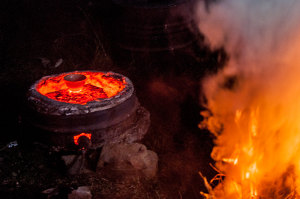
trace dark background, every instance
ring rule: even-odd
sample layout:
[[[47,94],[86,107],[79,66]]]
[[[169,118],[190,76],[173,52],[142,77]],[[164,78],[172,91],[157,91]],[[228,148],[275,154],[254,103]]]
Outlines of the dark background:
[[[113,8],[110,0],[93,0],[87,1],[81,0],[65,1],[57,0],[7,0],[1,1],[0,28],[0,87],[1,95],[0,99],[1,123],[1,146],[5,146],[8,142],[17,140],[22,128],[22,113],[26,100],[26,92],[31,85],[43,76],[78,70],[87,70],[114,71],[125,75],[133,81],[140,103],[150,111],[151,117],[151,126],[147,134],[142,142],[151,150],[155,151],[159,157],[159,168],[156,180],[146,182],[139,187],[141,196],[125,188],[125,193],[119,198],[201,198],[199,191],[205,191],[202,179],[198,174],[199,170],[210,179],[216,174],[209,164],[212,160],[209,155],[213,145],[212,139],[208,132],[199,130],[197,126],[201,119],[199,113],[203,108],[200,80],[207,75],[215,72],[226,62],[226,57],[222,49],[212,52],[204,43],[200,31],[195,43],[183,49],[167,50],[156,53],[145,51],[141,53],[132,52],[115,46],[115,36],[119,31],[115,24],[117,20],[122,20]],[[69,177],[52,167],[48,159],[38,164],[44,164],[43,168],[36,168],[36,159],[40,158],[41,153],[29,153],[27,149],[17,148],[18,149],[1,150],[0,162],[2,183],[0,189],[0,194],[9,198],[39,197],[42,190],[58,184],[63,188],[88,183],[85,177],[76,177],[77,181],[73,182]],[[93,196],[98,196],[104,198],[117,198],[113,192],[109,195],[103,195],[105,185],[97,186],[97,179],[101,179],[101,173],[99,177],[92,176],[94,185],[92,191]],[[112,191],[116,184],[112,183]],[[45,179],[40,182],[37,178]],[[49,174],[54,177],[48,179]],[[173,1],[164,1],[168,4]],[[29,167],[35,168],[33,172]]]

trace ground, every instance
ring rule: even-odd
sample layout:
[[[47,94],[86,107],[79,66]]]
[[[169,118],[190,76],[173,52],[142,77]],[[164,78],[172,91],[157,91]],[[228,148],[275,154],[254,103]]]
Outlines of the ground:
[[[110,1],[56,1],[15,0],[2,2],[1,24],[3,28],[0,32],[1,60],[0,86],[1,94],[0,109],[3,116],[0,123],[2,127],[0,145],[0,198],[47,198],[43,191],[51,188],[55,189],[50,198],[66,198],[70,191],[80,186],[89,186],[94,198],[185,198],[189,199],[202,198],[199,191],[206,191],[202,180],[198,173],[199,171],[210,179],[214,176],[215,172],[208,164],[213,162],[210,158],[210,154],[213,144],[213,139],[207,131],[200,130],[197,126],[201,119],[199,113],[204,102],[201,92],[201,79],[207,75],[214,72],[224,61],[224,54],[221,50],[212,52],[204,45],[201,36],[193,45],[191,53],[167,52],[154,54],[144,53],[136,55],[131,53],[125,61],[123,52],[114,52],[113,43],[106,25],[112,23],[111,18],[114,13],[110,13],[106,8]],[[128,178],[121,177],[109,169],[105,169],[87,174],[80,174],[73,176],[68,175],[57,154],[51,154],[40,145],[23,145],[18,142],[18,146],[6,145],[11,142],[17,140],[22,132],[22,111],[25,105],[26,97],[26,92],[33,83],[43,76],[76,70],[91,70],[112,71],[127,75],[133,82],[139,102],[151,113],[151,125],[147,134],[141,142],[158,154],[159,159],[157,176],[151,180],[141,177]],[[165,55],[170,58],[164,60]]]

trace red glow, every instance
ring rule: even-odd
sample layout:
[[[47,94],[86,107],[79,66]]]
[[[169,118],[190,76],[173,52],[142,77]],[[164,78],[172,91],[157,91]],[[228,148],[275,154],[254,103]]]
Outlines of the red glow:
[[[77,146],[79,144],[78,141],[79,138],[83,136],[87,137],[90,141],[91,140],[91,136],[93,136],[89,133],[81,133],[81,134],[74,136],[74,142]]]
[[[39,82],[36,88],[39,93],[48,97],[48,98],[63,102],[69,103],[80,104],[84,105],[88,102],[112,97],[116,95],[124,89],[126,84],[125,78],[115,77],[112,73],[94,72],[76,72],[72,73],[66,73],[52,77],[46,79]],[[71,83],[75,84],[82,83],[80,87],[75,90],[71,87],[66,84],[69,83],[64,80],[65,76],[72,74],[81,74],[87,77],[83,82]]]

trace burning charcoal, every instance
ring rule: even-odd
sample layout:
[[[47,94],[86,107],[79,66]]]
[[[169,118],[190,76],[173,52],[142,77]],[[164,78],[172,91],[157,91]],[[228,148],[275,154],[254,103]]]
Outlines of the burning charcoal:
[[[72,193],[68,195],[68,199],[91,199],[92,197],[91,191],[90,190],[88,186],[80,186],[82,187],[78,187],[78,189],[72,191]]]
[[[112,164],[120,170],[124,170],[126,172],[129,164],[132,169],[139,171],[144,175],[149,178],[154,177],[156,173],[157,167],[158,158],[156,153],[147,149],[144,145],[137,143],[133,143],[129,144],[125,143],[121,143],[119,144],[115,144],[105,145],[102,150],[98,164],[98,167],[101,168],[105,163]]]
[[[150,124],[150,115],[148,111],[140,106],[139,102],[134,92],[134,88],[132,82],[126,77],[120,74],[111,72],[89,71],[76,71],[65,73],[44,77],[31,86],[28,92],[28,98],[26,110],[24,113],[24,127],[33,135],[24,137],[25,140],[31,137],[37,141],[55,146],[74,148],[96,148],[107,143],[127,142],[131,143],[142,139],[146,133]]]
[[[129,80],[125,80],[125,77],[118,74],[116,74],[108,79],[103,72],[93,72],[89,71],[85,72],[76,72],[75,72],[59,74],[60,75],[46,77],[41,80],[35,85],[36,89],[40,94],[57,101],[84,105],[89,102],[97,100],[100,98],[110,98],[116,96],[120,94],[126,90],[127,84]],[[81,77],[85,77],[82,80]]]

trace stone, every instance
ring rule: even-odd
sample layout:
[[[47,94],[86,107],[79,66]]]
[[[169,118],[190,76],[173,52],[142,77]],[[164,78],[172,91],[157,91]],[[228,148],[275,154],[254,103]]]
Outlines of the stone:
[[[80,154],[76,154],[66,155],[61,156],[61,158],[63,161],[67,169],[68,173],[68,174],[73,175],[85,173],[89,173],[93,172],[96,168],[99,155],[99,150],[90,149],[88,150],[82,150]]]
[[[152,178],[156,175],[157,169],[158,157],[156,153],[147,149],[145,145],[138,143],[120,143],[118,144],[109,144],[104,146],[101,153],[98,163],[98,168],[102,168],[106,164],[110,164],[110,165],[118,168],[118,170],[122,170],[126,172],[128,169],[128,164],[131,169],[138,171],[148,178]]]
[[[66,155],[61,157],[64,162],[66,167],[68,171],[68,174],[73,175],[78,174],[80,173],[84,163],[83,164],[83,159],[82,155]]]
[[[75,191],[74,189],[69,195],[68,193],[68,199],[91,199],[92,197],[91,191],[90,190],[88,186],[82,186],[78,187]]]
[[[158,157],[156,153],[152,151],[148,150],[147,156],[145,156],[144,160],[143,158],[144,163],[146,166],[142,171],[147,178],[151,178],[155,177],[157,170]]]
[[[75,155],[65,155],[61,157],[64,162],[66,166],[68,166],[72,165],[75,160],[77,156]]]
[[[94,133],[96,135],[94,138],[94,142],[96,143],[100,143],[96,146],[98,147],[102,147],[105,145],[124,142],[129,143],[133,143],[142,140],[147,132],[151,122],[150,118],[150,114],[148,110],[141,106],[139,106],[139,107],[134,114],[129,115],[128,118],[121,122],[108,128],[101,129]]]
[[[68,174],[73,175],[84,173],[86,173],[87,169],[85,167],[85,160],[84,155],[66,155],[61,157],[64,162],[68,172]]]

